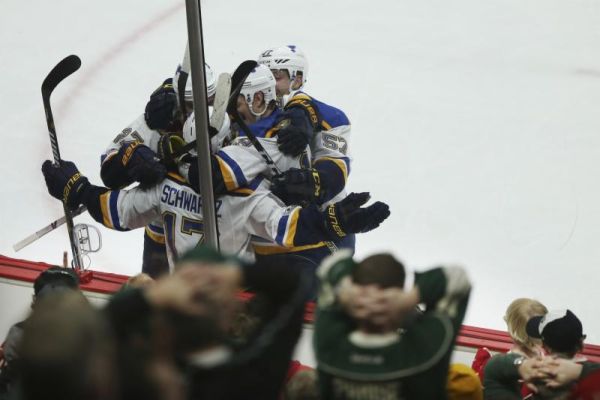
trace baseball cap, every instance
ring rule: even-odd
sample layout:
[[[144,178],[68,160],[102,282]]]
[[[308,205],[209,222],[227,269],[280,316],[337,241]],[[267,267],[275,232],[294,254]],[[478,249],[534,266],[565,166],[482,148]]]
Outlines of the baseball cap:
[[[79,279],[76,273],[70,269],[58,267],[50,267],[39,275],[34,282],[34,293],[37,298],[44,296],[49,293],[65,290],[75,290],[79,288]]]
[[[539,316],[533,317],[527,322],[526,331],[529,336],[535,338],[541,338],[543,343],[555,351],[562,352],[570,352],[576,349],[581,340],[584,336],[581,322],[574,313],[568,310],[559,310],[551,311],[544,316]]]

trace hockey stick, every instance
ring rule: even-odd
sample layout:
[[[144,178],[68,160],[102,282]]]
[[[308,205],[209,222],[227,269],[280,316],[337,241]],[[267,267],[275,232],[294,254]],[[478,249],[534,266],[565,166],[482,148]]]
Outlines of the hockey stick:
[[[45,78],[42,84],[41,88],[44,107],[51,145],[55,164],[58,166],[61,160],[57,138],[50,102],[50,96],[59,83],[79,69],[81,65],[81,61],[79,57],[75,55],[70,55],[65,58],[56,65]],[[65,220],[69,237],[73,258],[74,268],[78,270],[82,269],[83,265],[79,248],[76,242],[73,229],[73,215],[64,201],[63,206],[65,214]]]
[[[49,224],[43,228],[39,230],[13,245],[14,251],[19,251],[25,247],[39,239],[48,233],[54,230],[66,223],[66,217],[62,216]],[[71,212],[71,217],[75,217],[85,212],[87,209],[83,204],[79,208]]]
[[[179,73],[178,81],[172,83],[177,86],[178,94],[178,98],[181,111],[182,118],[184,124],[187,114],[185,98],[185,89],[189,75],[190,69],[191,69],[189,47],[189,43],[186,43],[186,47],[183,60],[181,66]]]

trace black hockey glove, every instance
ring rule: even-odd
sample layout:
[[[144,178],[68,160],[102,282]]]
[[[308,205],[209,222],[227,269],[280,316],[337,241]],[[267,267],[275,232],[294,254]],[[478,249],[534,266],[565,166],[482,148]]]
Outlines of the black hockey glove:
[[[279,149],[282,153],[290,156],[295,157],[305,151],[307,146],[312,138],[314,132],[311,124],[304,112],[297,108],[293,108],[284,112],[282,117],[275,127],[277,134],[277,141]]]
[[[170,132],[180,131],[182,127],[181,118],[179,109],[177,96],[173,88],[172,79],[167,79],[163,84],[152,93],[146,106],[144,115],[147,126],[154,130],[158,130]]]
[[[349,233],[354,233],[367,232],[376,228],[390,215],[389,206],[382,202],[377,202],[365,208],[360,208],[370,199],[370,195],[367,191],[362,193],[351,193],[344,199],[337,203],[329,205],[324,212],[326,221],[325,222],[326,228],[334,238],[340,238],[344,237]]]
[[[59,165],[53,164],[50,160],[46,160],[42,166],[42,170],[46,183],[49,194],[55,198],[66,203],[69,209],[73,210],[83,203],[84,197],[87,190],[90,186],[88,179],[79,172],[76,166],[73,162],[61,160]]]
[[[158,144],[158,155],[162,162],[169,170],[173,170],[177,168],[177,162],[179,157],[183,155],[183,148],[186,144],[184,139],[178,134],[174,133],[164,134],[160,137]]]
[[[314,169],[302,169],[292,168],[282,173],[273,177],[272,182],[271,191],[287,205],[302,205],[306,203],[316,202],[320,204],[324,195],[324,189],[321,185],[321,178],[319,172]]]
[[[155,153],[148,147],[137,141],[123,144],[117,156],[121,158],[122,165],[127,169],[128,176],[133,180],[139,182],[142,187],[148,187],[154,185],[163,180],[166,175],[167,171],[166,167],[162,164]]]

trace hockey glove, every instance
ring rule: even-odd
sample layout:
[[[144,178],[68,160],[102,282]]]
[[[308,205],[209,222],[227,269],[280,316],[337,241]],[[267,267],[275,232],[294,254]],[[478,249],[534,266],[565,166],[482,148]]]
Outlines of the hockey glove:
[[[46,183],[49,194],[55,198],[62,201],[72,210],[76,209],[83,201],[86,192],[90,185],[88,179],[79,172],[76,166],[73,162],[61,160],[59,165],[53,164],[50,160],[46,160],[42,166],[42,170]]]
[[[173,133],[169,134],[163,134],[160,138],[158,144],[158,155],[164,165],[170,170],[176,169],[177,165],[178,158],[183,154],[183,148],[186,144],[184,139],[180,135]]]
[[[324,212],[326,221],[325,224],[327,229],[335,239],[344,237],[349,233],[358,233],[371,231],[376,228],[390,215],[389,206],[382,202],[377,202],[365,208],[360,208],[370,199],[370,195],[367,191],[362,193],[351,193],[344,199],[337,203],[329,205]]]
[[[312,138],[314,132],[311,124],[304,112],[297,108],[293,108],[284,112],[282,118],[275,127],[277,134],[277,141],[279,149],[282,153],[290,156],[295,157],[305,151],[307,146]]]
[[[321,178],[319,172],[314,169],[302,169],[292,168],[272,178],[272,182],[271,191],[287,205],[301,205],[305,203],[315,202],[320,204],[324,195],[324,189],[321,185]]]
[[[163,180],[166,175],[167,171],[166,167],[162,164],[154,152],[148,147],[137,141],[132,142],[123,144],[118,155],[121,159],[121,162],[126,169],[129,177],[133,180],[139,182],[142,187],[148,187],[154,185]]]
[[[152,93],[146,106],[144,115],[146,123],[150,129],[172,132],[181,130],[181,123],[177,96],[173,88],[172,79],[167,79],[163,84]]]

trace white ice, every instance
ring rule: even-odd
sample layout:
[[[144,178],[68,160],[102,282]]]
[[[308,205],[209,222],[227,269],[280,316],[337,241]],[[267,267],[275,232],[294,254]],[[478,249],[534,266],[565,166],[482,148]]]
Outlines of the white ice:
[[[358,237],[358,257],[378,251],[391,251],[414,269],[445,263],[460,263],[468,269],[474,286],[466,324],[503,329],[503,311],[512,299],[525,296],[539,299],[550,308],[570,308],[582,319],[589,343],[600,343],[600,320],[597,316],[600,249],[600,118],[600,3],[592,0],[485,0],[276,1],[208,0],[202,3],[206,58],[216,71],[232,71],[241,60],[256,57],[263,48],[283,44],[298,44],[311,60],[307,92],[344,110],[352,121],[354,166],[349,186],[356,191],[371,191],[373,198],[389,203],[393,214],[378,230]],[[150,92],[165,78],[171,76],[182,56],[186,38],[184,2],[163,0],[47,1],[2,0],[0,18],[0,116],[2,167],[0,253],[8,256],[60,264],[63,250],[69,249],[64,227],[15,254],[11,245],[61,215],[61,204],[47,194],[40,168],[42,161],[51,155],[40,92],[43,77],[63,57],[74,52],[84,60],[81,70],[60,85],[51,99],[63,158],[75,161],[82,172],[99,185],[99,155],[116,134],[142,111]],[[104,242],[103,252],[92,257],[93,269],[132,275],[140,270],[143,231],[120,233],[101,228]],[[93,222],[87,215],[76,220]]]

